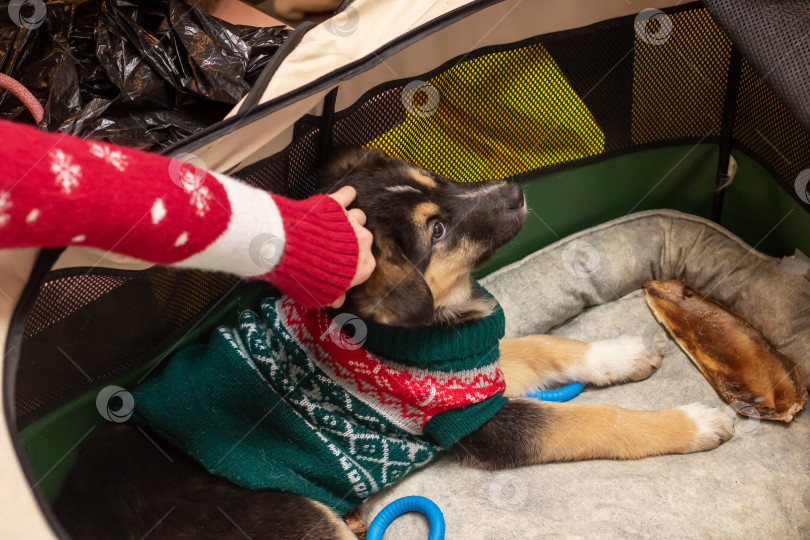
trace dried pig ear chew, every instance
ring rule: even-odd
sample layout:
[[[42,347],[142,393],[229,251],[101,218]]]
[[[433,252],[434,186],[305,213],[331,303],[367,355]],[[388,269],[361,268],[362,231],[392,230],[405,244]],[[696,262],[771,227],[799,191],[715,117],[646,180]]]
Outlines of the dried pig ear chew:
[[[655,317],[667,330],[721,397],[741,414],[752,416],[752,406],[761,418],[789,422],[803,407],[808,394],[804,378],[796,363],[777,350],[758,329],[733,312],[679,280],[644,282],[645,299]]]

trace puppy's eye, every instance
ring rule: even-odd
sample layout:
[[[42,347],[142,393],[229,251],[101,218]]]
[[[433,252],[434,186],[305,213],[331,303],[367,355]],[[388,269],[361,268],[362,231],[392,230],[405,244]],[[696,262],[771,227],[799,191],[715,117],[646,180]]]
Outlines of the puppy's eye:
[[[433,241],[437,241],[444,237],[446,233],[446,227],[444,223],[440,222],[436,222],[433,226],[433,230],[432,235]]]

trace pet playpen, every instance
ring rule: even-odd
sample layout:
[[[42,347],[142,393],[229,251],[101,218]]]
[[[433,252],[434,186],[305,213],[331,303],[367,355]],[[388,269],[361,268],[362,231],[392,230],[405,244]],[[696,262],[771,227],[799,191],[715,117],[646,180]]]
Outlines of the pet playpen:
[[[177,159],[193,159],[254,185],[297,198],[308,195],[318,166],[332,150],[355,145],[371,145],[456,180],[514,179],[522,181],[531,213],[521,234],[481,270],[480,276],[567,235],[629,213],[655,208],[674,209],[713,219],[761,251],[777,256],[810,251],[810,12],[804,2],[710,0],[704,3],[561,0],[447,0],[439,2],[387,2],[356,0],[323,24],[302,24],[279,51],[251,91],[227,118],[170,150]],[[230,275],[156,268],[87,249],[65,250],[10,250],[0,253],[0,319],[4,328],[3,403],[7,428],[0,436],[0,533],[5,538],[58,536],[62,533],[49,507],[83,444],[119,405],[98,397],[109,386],[132,388],[179,346],[194,340],[268,291],[267,286],[241,282]]]

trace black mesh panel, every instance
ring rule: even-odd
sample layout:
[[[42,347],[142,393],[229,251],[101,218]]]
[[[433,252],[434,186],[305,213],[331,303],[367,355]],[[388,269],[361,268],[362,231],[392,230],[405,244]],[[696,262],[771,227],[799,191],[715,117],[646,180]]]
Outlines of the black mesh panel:
[[[26,326],[21,362],[18,369],[15,402],[19,425],[23,427],[89,388],[127,372],[182,336],[193,319],[211,308],[226,292],[238,283],[236,278],[222,274],[161,269],[138,272],[129,272],[77,269],[79,273],[57,273],[43,285]]]
[[[800,172],[810,167],[810,135],[790,113],[773,92],[754,71],[748,62],[744,61],[736,110],[733,136],[737,145],[741,146],[761,159],[773,173],[788,193],[801,202],[797,191],[796,179]],[[810,197],[810,193],[803,193],[804,198]],[[810,209],[810,205],[804,203],[805,207]]]
[[[306,198],[312,191],[319,161],[318,159],[321,131],[317,123],[317,119],[307,117],[299,121],[295,128],[293,141],[288,147],[278,154],[247,167],[235,175],[247,183],[270,191],[298,199]]]
[[[705,0],[706,6],[760,75],[764,76],[770,86],[806,129],[810,129],[810,2],[802,0]]]
[[[633,81],[632,139],[635,144],[717,136],[720,132],[731,42],[719,29],[705,10],[689,10],[670,14],[672,28],[665,42],[658,44],[651,37],[646,41],[640,37],[656,33],[655,28],[647,28],[645,35],[640,28],[635,37]]]

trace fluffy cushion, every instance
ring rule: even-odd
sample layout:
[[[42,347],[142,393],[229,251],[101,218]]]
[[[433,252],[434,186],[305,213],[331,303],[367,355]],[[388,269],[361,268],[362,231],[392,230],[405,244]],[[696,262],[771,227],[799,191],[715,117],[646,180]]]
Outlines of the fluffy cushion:
[[[415,493],[433,499],[445,513],[448,539],[496,539],[555,537],[621,538],[634,537],[725,538],[807,538],[810,533],[810,412],[802,411],[790,425],[737,418],[734,438],[714,450],[696,454],[663,456],[634,461],[600,460],[535,466],[493,473],[462,467],[446,458],[372,498],[360,510],[369,522],[390,500]],[[810,278],[786,271],[789,265],[760,253],[711,221],[671,211],[651,211],[628,216],[568,237],[486,277],[482,282],[505,308],[508,338],[542,332],[590,341],[628,335],[643,335],[647,343],[663,347],[663,366],[649,380],[603,388],[589,388],[574,401],[582,403],[609,403],[632,409],[659,409],[698,401],[720,407],[725,406],[709,384],[651,316],[639,287],[643,280],[679,278],[724,303],[761,330],[772,343],[801,366],[806,380],[810,381]],[[417,515],[407,515],[390,526],[385,539],[427,539],[426,521]]]

